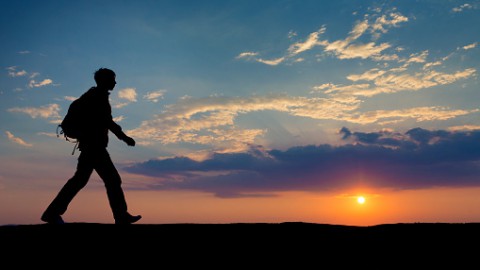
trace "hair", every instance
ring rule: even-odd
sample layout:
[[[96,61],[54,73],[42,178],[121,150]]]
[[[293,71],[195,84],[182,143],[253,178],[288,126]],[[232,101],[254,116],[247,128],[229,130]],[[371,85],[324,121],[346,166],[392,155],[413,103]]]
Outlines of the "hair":
[[[107,68],[101,68],[94,72],[94,79],[97,84],[101,84],[107,81],[113,77],[114,79],[116,76],[116,75],[114,71]]]

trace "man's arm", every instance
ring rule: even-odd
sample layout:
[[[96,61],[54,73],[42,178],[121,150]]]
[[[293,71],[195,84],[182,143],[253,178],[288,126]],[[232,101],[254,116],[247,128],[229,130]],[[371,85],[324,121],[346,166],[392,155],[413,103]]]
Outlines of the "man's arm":
[[[119,139],[123,141],[128,145],[131,146],[135,146],[135,140],[124,133],[121,127],[116,123],[112,120],[110,123],[109,128],[117,137]]]

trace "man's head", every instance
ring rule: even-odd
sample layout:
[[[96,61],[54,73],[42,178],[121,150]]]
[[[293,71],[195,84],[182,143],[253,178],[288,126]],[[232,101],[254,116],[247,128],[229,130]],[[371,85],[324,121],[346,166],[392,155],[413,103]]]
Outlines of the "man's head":
[[[94,74],[94,79],[97,84],[98,88],[103,88],[107,90],[113,90],[116,84],[115,77],[116,79],[116,74],[112,70],[105,68],[99,68]]]

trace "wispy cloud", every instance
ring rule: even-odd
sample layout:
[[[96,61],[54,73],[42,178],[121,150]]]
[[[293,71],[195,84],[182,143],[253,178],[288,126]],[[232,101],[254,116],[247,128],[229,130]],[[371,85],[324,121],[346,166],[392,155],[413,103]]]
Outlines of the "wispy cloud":
[[[58,119],[60,118],[59,112],[61,107],[57,104],[49,104],[49,105],[38,107],[16,107],[8,109],[8,112],[19,113],[24,113],[28,115],[32,118],[38,118],[36,117],[47,119],[49,118]]]
[[[53,81],[50,79],[45,79],[39,82],[36,82],[38,81],[32,79],[31,81],[30,79],[29,86],[30,88],[34,88],[35,86],[35,88],[49,85],[53,84]]]
[[[249,58],[257,56],[259,54],[256,52],[242,52],[244,53],[240,53],[237,57],[236,55],[236,59]]]
[[[263,135],[266,130],[256,129],[239,130],[235,125],[235,118],[239,115],[257,111],[269,110],[285,112],[300,116],[322,119],[334,118],[346,111],[358,108],[355,102],[349,103],[319,98],[294,97],[283,95],[269,95],[267,96],[239,97],[209,97],[196,99],[192,98],[180,99],[177,103],[167,106],[166,110],[151,120],[143,121],[139,127],[128,132],[140,139],[158,141],[162,143],[171,143],[184,142],[205,144],[222,145],[229,143],[233,145],[244,144],[242,145],[252,144],[255,137]]]
[[[468,50],[476,48],[478,44],[478,42],[477,42],[470,44],[462,47],[463,50]]]
[[[339,133],[345,144],[337,146],[327,144],[319,145],[299,146],[284,150],[269,150],[253,145],[248,152],[240,153],[217,153],[205,160],[196,161],[186,157],[176,157],[159,160],[154,159],[129,166],[125,169],[131,173],[152,176],[151,182],[145,184],[145,189],[175,190],[196,190],[212,193],[220,197],[237,197],[272,193],[284,191],[325,191],[340,190],[357,186],[359,181],[372,188],[411,189],[437,187],[479,186],[480,182],[478,178],[480,171],[478,164],[480,157],[480,131],[461,131],[430,130],[415,128],[403,133],[385,130],[377,132],[355,132],[343,127]]]
[[[16,66],[13,66],[5,68],[8,70],[8,75],[11,77],[19,77],[27,75],[27,72],[24,70],[17,71],[17,67]]]
[[[157,90],[155,91],[149,92],[143,96],[143,98],[149,101],[155,102],[155,103],[159,101],[160,98],[161,100],[166,92],[166,90]]]
[[[461,131],[476,130],[480,130],[480,125],[463,125],[459,126],[453,126],[448,128],[449,131]]]
[[[318,45],[319,45],[319,39],[320,35],[324,33],[326,29],[325,27],[322,27],[319,31],[311,33],[305,41],[292,44],[288,49],[290,56],[294,56],[305,51],[309,50]]]
[[[113,107],[117,109],[122,108],[128,105],[129,104],[131,103],[129,102],[124,102],[118,103],[117,101],[114,105],[113,103]]]
[[[43,136],[45,136],[53,138],[55,138],[59,137],[57,133],[51,132],[39,132],[35,134]]]
[[[267,110],[287,113],[294,116],[322,120],[345,121],[358,124],[384,124],[390,121],[404,121],[408,119],[412,119],[419,122],[424,121],[440,121],[450,119],[459,116],[476,112],[479,110],[453,110],[448,108],[435,106],[427,107],[419,107],[397,110],[382,110],[359,112],[361,101],[350,95],[330,98],[302,97],[294,97],[286,95],[267,95],[265,96],[239,97],[226,97],[190,98],[181,99],[176,103],[167,106],[165,111],[150,120],[143,121],[139,127],[128,131],[129,134],[141,140],[148,141],[157,141],[164,144],[184,142],[199,144],[212,145],[222,150],[227,144],[234,145],[236,150],[245,150],[246,146],[253,144],[256,138],[265,134],[267,130],[255,129],[239,129],[235,123],[237,117],[244,114]],[[357,91],[362,87],[358,85],[353,89]],[[325,85],[327,89],[333,85]]]
[[[428,121],[442,121],[478,112],[474,109],[459,109],[433,105],[395,109],[362,110],[361,105],[368,98],[381,94],[391,94],[403,91],[417,91],[437,86],[450,84],[476,76],[477,72],[475,68],[445,69],[448,58],[430,59],[429,49],[411,53],[399,46],[395,47],[390,42],[376,42],[381,36],[409,21],[409,18],[394,9],[385,13],[380,9],[371,10],[374,14],[368,14],[354,23],[352,28],[344,38],[330,41],[323,36],[327,34],[327,27],[323,26],[303,38],[297,39],[298,35],[291,30],[288,37],[295,40],[280,57],[267,59],[254,51],[245,51],[236,56],[236,59],[254,61],[274,66],[287,62],[305,61],[298,56],[308,51],[322,48],[322,53],[340,59],[368,59],[378,63],[375,67],[358,74],[349,74],[345,78],[353,83],[326,82],[313,87],[312,94],[321,94],[321,98],[297,96],[278,95],[255,96],[242,98],[216,97],[182,100],[167,107],[166,111],[149,120],[144,121],[139,127],[129,132],[146,141],[154,140],[164,143],[184,142],[217,145],[223,142],[253,144],[255,137],[265,135],[265,130],[246,130],[250,136],[244,137],[249,139],[241,142],[233,137],[225,136],[226,132],[240,131],[235,122],[239,115],[266,110],[287,113],[293,116],[310,118],[319,120],[340,121],[365,125],[369,124],[386,125],[408,120],[419,122]]]
[[[353,113],[350,115],[346,115],[343,120],[354,123],[363,124],[380,123],[378,124],[388,123],[392,121],[399,122],[408,119],[413,119],[418,122],[429,121],[439,121],[451,119],[460,116],[478,112],[478,109],[468,110],[453,110],[449,108],[436,106],[430,107],[419,107],[397,110],[382,110],[370,111],[363,113]]]
[[[452,11],[458,13],[463,11],[467,9],[473,9],[474,7],[474,6],[468,3],[464,3],[466,4],[463,4],[457,7],[452,8]]]
[[[406,63],[422,63],[426,62],[426,59],[428,55],[428,50],[426,50],[420,53],[415,54],[411,54],[409,58],[406,61]]]
[[[360,74],[349,74],[346,78],[356,83],[349,85],[339,85],[332,83],[326,83],[313,87],[313,90],[323,92],[332,95],[349,95],[369,97],[383,93],[394,93],[402,91],[415,91],[440,85],[444,85],[451,84],[457,81],[474,77],[477,73],[476,68],[468,68],[450,73],[442,72],[434,69],[433,67],[443,65],[442,61],[427,62],[428,50],[417,54],[411,54],[409,58],[405,60],[402,66],[385,69],[374,68]],[[410,65],[419,63],[424,64],[421,68],[413,69],[409,68]]]
[[[280,58],[268,60],[260,58],[259,58],[255,60],[261,63],[273,66],[275,66],[281,63],[285,60],[285,57],[280,57]]]
[[[29,77],[31,79],[32,79],[40,75],[40,73],[38,72],[32,72]]]
[[[14,143],[23,146],[28,147],[32,147],[33,145],[34,144],[27,143],[22,139],[13,135],[10,131],[7,131],[5,132],[9,140]]]
[[[124,120],[125,118],[122,114],[121,116],[115,117],[112,119],[116,122],[120,122]]]
[[[71,96],[64,96],[64,100],[71,101],[73,101],[77,99],[77,97]]]
[[[388,43],[384,43],[377,45],[373,42],[366,43],[354,43],[357,39],[365,33],[370,26],[367,20],[362,20],[364,21],[357,22],[349,34],[346,39],[334,41],[334,42],[323,41],[320,44],[325,46],[325,52],[331,52],[335,55],[340,59],[345,59],[360,58],[365,59],[374,56],[379,56],[382,51],[392,46]],[[375,27],[379,27],[378,25]]]
[[[391,27],[399,27],[399,24],[404,22],[408,22],[408,18],[399,13],[392,12],[387,15],[382,15],[375,20],[375,21],[371,26],[371,32],[376,33],[380,33],[384,34],[388,32],[388,28]],[[378,38],[379,34],[377,34]]]
[[[387,33],[389,28],[396,27],[400,24],[408,21],[408,18],[397,12],[392,12],[379,16],[375,14],[369,16],[365,16],[366,19],[356,22],[346,38],[330,42],[330,41],[320,38],[327,30],[326,26],[323,26],[317,31],[310,33],[305,40],[298,41],[289,46],[285,55],[271,59],[260,57],[258,52],[244,52],[239,54],[235,59],[243,59],[252,60],[269,65],[274,66],[293,58],[302,53],[313,49],[319,46],[324,47],[324,52],[335,56],[339,59],[349,59],[358,58],[365,59],[369,58],[379,61],[391,61],[400,59],[396,54],[388,55],[384,55],[381,53],[393,45],[385,42],[378,44],[371,42],[363,43],[358,41],[360,37],[367,33],[371,34],[374,39],[378,39],[383,34]],[[297,36],[288,34],[290,38]],[[301,62],[294,59],[293,62]]]
[[[281,57],[274,59],[266,59],[258,58],[259,53],[255,52],[244,52],[242,53],[241,53],[234,58],[238,59],[242,59],[251,60],[262,63],[267,65],[274,66],[275,66],[283,62],[286,58],[287,57]]]
[[[336,54],[339,59],[347,59],[360,58],[364,59],[372,57],[381,57],[380,53],[391,46],[391,45],[387,43],[383,43],[377,46],[374,42],[364,44],[352,44],[348,46],[344,47],[338,47],[339,44],[332,44],[326,47],[326,51],[332,51]]]

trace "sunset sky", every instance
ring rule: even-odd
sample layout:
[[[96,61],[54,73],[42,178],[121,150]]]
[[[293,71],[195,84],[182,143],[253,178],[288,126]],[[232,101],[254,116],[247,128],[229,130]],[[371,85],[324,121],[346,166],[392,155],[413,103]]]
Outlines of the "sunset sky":
[[[40,215],[74,171],[79,153],[71,154],[74,144],[57,137],[56,129],[71,102],[95,84],[92,74],[100,67],[112,68],[117,74],[117,85],[110,97],[114,118],[138,143],[133,149],[110,134],[109,152],[121,175],[130,213],[143,215],[142,223],[210,223],[295,221],[352,225],[412,222],[480,222],[480,86],[478,77],[480,66],[480,1],[433,0],[379,1],[330,0],[106,1],[20,1],[4,1],[0,10],[0,224],[41,224]],[[75,198],[64,217],[66,222],[113,222],[102,180],[94,173],[89,183]],[[357,202],[360,195],[366,199],[364,203]]]

